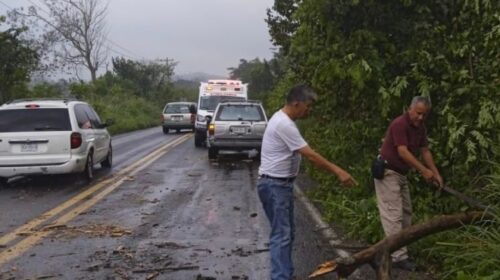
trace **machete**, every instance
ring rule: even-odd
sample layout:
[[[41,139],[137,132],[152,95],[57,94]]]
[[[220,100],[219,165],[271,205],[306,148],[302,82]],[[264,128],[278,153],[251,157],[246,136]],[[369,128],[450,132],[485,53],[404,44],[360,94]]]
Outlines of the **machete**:
[[[488,210],[490,207],[481,202],[469,197],[458,191],[452,188],[447,185],[443,185],[440,189],[456,197],[457,197],[469,205],[473,207],[478,208],[484,210]]]

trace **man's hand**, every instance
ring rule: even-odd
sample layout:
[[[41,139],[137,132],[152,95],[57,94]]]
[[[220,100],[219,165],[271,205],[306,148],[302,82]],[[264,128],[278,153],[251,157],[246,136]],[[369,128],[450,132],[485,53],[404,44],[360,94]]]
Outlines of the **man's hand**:
[[[443,188],[444,184],[444,182],[442,178],[439,174],[434,173],[434,181],[437,186],[440,190]]]
[[[351,187],[355,185],[358,185],[358,182],[347,172],[342,169],[340,169],[337,174],[337,176],[342,185],[347,187]]]
[[[435,181],[435,179],[433,171],[427,168],[425,168],[421,173],[424,178],[428,183],[433,183],[431,182]]]

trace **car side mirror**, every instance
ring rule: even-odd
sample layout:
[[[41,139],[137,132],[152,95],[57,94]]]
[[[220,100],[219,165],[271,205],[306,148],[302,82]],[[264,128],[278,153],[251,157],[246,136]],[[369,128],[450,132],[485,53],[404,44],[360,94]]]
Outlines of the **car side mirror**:
[[[197,110],[196,106],[192,105],[190,107],[189,105],[189,110],[191,114],[197,114]]]
[[[102,122],[102,126],[103,128],[108,127],[114,124],[114,120],[112,119],[106,119],[106,120],[103,124]]]
[[[206,120],[207,130],[209,125],[211,123],[212,117],[213,116],[206,116]]]

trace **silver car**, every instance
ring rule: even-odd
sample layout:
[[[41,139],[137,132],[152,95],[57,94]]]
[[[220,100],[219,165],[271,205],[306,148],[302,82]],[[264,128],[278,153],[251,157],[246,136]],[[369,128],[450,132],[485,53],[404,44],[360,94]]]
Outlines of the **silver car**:
[[[264,110],[260,102],[223,102],[218,105],[214,113],[214,118],[208,123],[208,155],[209,159],[216,159],[220,150],[232,150],[236,151],[251,150],[255,150],[260,152],[263,135],[267,125],[267,118]]]
[[[99,163],[106,168],[111,168],[112,162],[112,151],[111,138],[106,128],[111,122],[103,123],[97,114],[88,103],[80,101],[64,99],[50,100],[35,99],[33,100],[18,100],[0,106],[0,184],[6,184],[8,178],[27,175],[81,173],[89,182],[94,176],[94,165]]]
[[[167,134],[170,130],[175,129],[177,133],[182,129],[188,129],[194,131],[194,126],[196,118],[196,103],[190,102],[172,102],[166,104],[163,111],[162,116],[162,123],[163,133]]]

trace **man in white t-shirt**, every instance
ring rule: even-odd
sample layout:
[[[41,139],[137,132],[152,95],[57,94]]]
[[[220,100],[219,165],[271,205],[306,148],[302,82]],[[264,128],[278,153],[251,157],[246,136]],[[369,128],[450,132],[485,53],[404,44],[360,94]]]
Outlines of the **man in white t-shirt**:
[[[327,160],[308,146],[307,142],[302,137],[294,121],[307,117],[309,111],[317,96],[313,90],[304,85],[298,85],[291,89],[288,94],[285,106],[271,117],[264,134],[261,152],[261,164],[259,170],[259,177],[257,185],[258,194],[271,225],[270,243],[271,265],[271,280],[287,280],[292,279],[294,270],[292,260],[292,246],[294,238],[294,219],[293,182],[299,171],[301,156],[305,157],[318,167],[335,174],[343,185],[350,186],[357,184],[350,174],[338,166]]]

